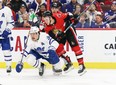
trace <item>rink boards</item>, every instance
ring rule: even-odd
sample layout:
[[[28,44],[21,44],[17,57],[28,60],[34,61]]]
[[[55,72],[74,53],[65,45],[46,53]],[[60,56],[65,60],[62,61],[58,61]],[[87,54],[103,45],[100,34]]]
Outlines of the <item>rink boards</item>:
[[[115,68],[116,70],[116,33],[115,35],[116,31],[116,30],[110,29],[111,30],[107,29],[108,30],[104,29],[91,29],[93,30],[87,29],[77,29],[76,32],[77,30],[77,35],[78,41],[83,52],[83,55],[86,67],[89,68]],[[11,47],[13,59],[13,67],[15,67],[16,62],[18,62],[20,60],[21,56],[21,54],[20,54],[24,48],[27,37],[28,31],[28,29],[24,28],[27,30],[21,29],[23,28],[18,28],[19,30],[14,29],[12,34],[11,43]],[[74,54],[71,50],[70,46],[67,43],[65,47],[65,48],[68,52],[69,56],[70,54],[71,59],[74,64],[74,67],[77,67],[76,58]],[[0,68],[4,68],[5,66],[3,55],[1,49],[0,51]],[[25,68],[31,68],[31,66],[29,66],[26,62],[25,64]],[[52,67],[47,63],[46,63],[49,68]]]

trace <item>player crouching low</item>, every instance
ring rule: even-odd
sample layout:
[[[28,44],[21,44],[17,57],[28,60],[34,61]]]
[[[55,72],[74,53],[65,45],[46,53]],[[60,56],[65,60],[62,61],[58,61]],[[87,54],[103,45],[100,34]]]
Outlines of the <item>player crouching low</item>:
[[[28,44],[26,49],[24,51],[22,55],[26,57],[27,58],[27,62],[32,66],[39,69],[39,74],[41,77],[44,73],[45,67],[44,63],[39,62],[40,57],[41,58],[46,60],[51,64],[53,65],[55,74],[60,74],[62,73],[62,69],[61,68],[63,67],[61,67],[59,58],[55,51],[55,47],[57,47],[58,43],[53,40],[50,36],[45,33],[40,32],[42,33],[40,33],[38,28],[34,26],[35,27],[31,27],[30,32],[30,36],[32,41],[31,42],[30,40],[31,44]],[[17,63],[16,70],[17,72],[21,72],[22,68],[23,68],[23,64],[19,63],[18,65]]]

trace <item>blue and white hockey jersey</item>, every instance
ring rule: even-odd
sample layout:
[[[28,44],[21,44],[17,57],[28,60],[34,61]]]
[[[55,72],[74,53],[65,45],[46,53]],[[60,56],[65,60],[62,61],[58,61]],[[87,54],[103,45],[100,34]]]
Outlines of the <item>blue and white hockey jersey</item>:
[[[27,48],[25,49],[24,56],[26,57],[29,53],[32,49],[33,50],[37,52],[41,55],[46,57],[50,56],[48,54],[48,50],[52,50],[50,49],[55,50],[56,50],[57,46],[58,48],[58,43],[52,38],[47,34],[42,32],[40,32],[40,36],[38,40],[37,41],[33,41],[29,39],[28,43],[29,42],[27,45]]]
[[[0,34],[1,36],[4,30],[11,31],[11,30],[14,26],[14,22],[12,13],[11,9],[5,6],[3,6],[1,10],[0,8]]]

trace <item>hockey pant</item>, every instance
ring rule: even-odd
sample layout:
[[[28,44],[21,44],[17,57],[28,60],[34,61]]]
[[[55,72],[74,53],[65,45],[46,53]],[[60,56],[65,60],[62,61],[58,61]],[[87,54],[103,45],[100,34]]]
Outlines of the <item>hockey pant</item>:
[[[74,28],[71,27],[68,31],[67,29],[66,36],[67,37],[65,37],[59,41],[59,45],[56,51],[59,56],[66,52],[64,49],[64,46],[66,42],[67,40],[70,45],[72,49],[72,52],[73,50],[76,56],[81,55],[82,55],[82,52],[80,48],[77,40],[77,36],[75,31]]]
[[[50,64],[54,65],[60,62],[59,58],[54,50],[48,50],[48,52],[49,56],[47,57],[45,57],[41,55],[37,52],[34,50],[32,50],[28,53],[30,54],[26,57],[30,57],[27,59],[27,62],[31,65],[36,68],[39,67],[39,63],[41,63],[37,60],[41,58],[47,60]]]
[[[3,55],[4,55],[4,59],[6,63],[7,66],[11,66],[12,58],[11,52],[10,39],[8,38],[4,39],[0,39],[0,47],[2,47]]]

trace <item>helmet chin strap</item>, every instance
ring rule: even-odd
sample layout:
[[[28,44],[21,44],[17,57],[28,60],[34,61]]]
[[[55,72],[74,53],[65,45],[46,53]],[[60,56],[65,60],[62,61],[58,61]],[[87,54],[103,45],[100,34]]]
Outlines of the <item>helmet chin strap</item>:
[[[51,25],[51,20],[49,16],[49,25]]]
[[[37,39],[38,41],[40,37],[40,33],[38,33],[38,39]]]

